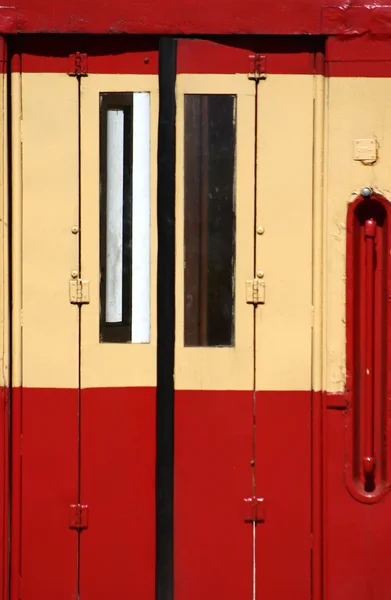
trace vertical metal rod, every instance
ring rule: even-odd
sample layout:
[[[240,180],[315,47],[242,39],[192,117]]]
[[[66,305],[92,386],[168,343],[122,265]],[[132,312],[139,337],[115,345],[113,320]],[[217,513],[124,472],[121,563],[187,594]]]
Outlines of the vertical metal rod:
[[[375,250],[376,224],[375,219],[367,219],[364,227],[365,247],[365,393],[364,416],[365,421],[364,426],[364,443],[363,472],[366,479],[373,479],[375,468],[374,445],[374,334],[374,296]]]

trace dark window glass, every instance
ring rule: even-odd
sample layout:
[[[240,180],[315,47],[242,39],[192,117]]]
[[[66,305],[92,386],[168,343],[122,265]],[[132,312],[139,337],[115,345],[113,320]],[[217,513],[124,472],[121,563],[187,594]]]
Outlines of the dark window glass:
[[[236,96],[228,95],[185,95],[184,176],[184,232],[185,254],[184,277],[185,333],[184,346],[234,346],[235,209]]]
[[[150,131],[150,114],[149,93],[139,92],[135,93],[101,93],[100,98],[100,264],[101,270],[100,293],[100,338],[102,342],[121,342],[148,343],[150,339],[150,161],[149,157]]]

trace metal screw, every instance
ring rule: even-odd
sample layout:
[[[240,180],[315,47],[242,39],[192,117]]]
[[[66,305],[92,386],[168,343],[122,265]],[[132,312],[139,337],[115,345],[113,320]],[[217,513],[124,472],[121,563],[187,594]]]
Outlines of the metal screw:
[[[79,228],[77,226],[73,226],[71,230],[73,234],[77,234],[79,232]]]
[[[368,187],[364,187],[363,189],[362,187],[361,194],[362,196],[367,198],[371,196],[373,192],[372,188]]]
[[[252,466],[256,465],[255,464],[255,460],[253,459],[251,459],[250,464]]]
[[[74,270],[71,273],[72,278],[74,279],[78,277],[78,271]]]
[[[263,227],[261,226],[260,225],[257,229],[257,233],[260,235],[262,235],[264,232],[265,231]]]
[[[264,277],[264,272],[260,270],[257,273],[257,277],[261,279],[262,278]]]

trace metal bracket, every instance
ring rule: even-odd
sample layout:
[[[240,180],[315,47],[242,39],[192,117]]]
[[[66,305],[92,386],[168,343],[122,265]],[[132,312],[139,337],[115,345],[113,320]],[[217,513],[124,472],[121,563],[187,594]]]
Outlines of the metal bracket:
[[[75,504],[70,506],[70,519],[69,528],[78,530],[85,529],[88,527],[88,505]]]
[[[69,55],[68,70],[68,75],[77,77],[78,76],[87,76],[88,70],[87,58],[87,54],[78,52]]]
[[[252,497],[244,499],[244,522],[265,522],[265,502],[264,498],[258,498],[254,496]]]
[[[254,54],[249,56],[249,68],[248,79],[256,81],[266,79],[266,55]]]
[[[246,280],[246,303],[256,305],[265,303],[265,281],[257,279],[251,280]]]
[[[69,296],[71,304],[85,304],[89,303],[90,299],[89,294],[89,281],[80,279],[73,279],[69,281]]]

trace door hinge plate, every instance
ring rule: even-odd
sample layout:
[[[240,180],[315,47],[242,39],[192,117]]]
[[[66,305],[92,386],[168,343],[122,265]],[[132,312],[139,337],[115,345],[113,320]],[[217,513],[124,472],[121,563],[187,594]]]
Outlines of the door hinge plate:
[[[249,55],[249,68],[248,79],[252,80],[257,81],[264,79],[266,79],[266,56],[258,54]]]
[[[80,279],[73,279],[69,281],[69,296],[71,304],[84,304],[89,303],[90,299],[89,292],[89,281]]]
[[[254,496],[252,497],[244,499],[244,522],[265,522],[265,503],[264,498],[258,498]]]
[[[74,54],[70,54],[68,62],[68,75],[77,77],[78,76],[87,76],[88,71],[87,58],[87,54],[78,52]]]
[[[252,280],[246,280],[246,303],[256,305],[259,304],[265,304],[265,282],[258,279],[254,279]]]
[[[78,529],[76,530],[84,529],[88,527],[88,505],[74,504],[70,506],[70,520],[69,527],[72,529]]]

